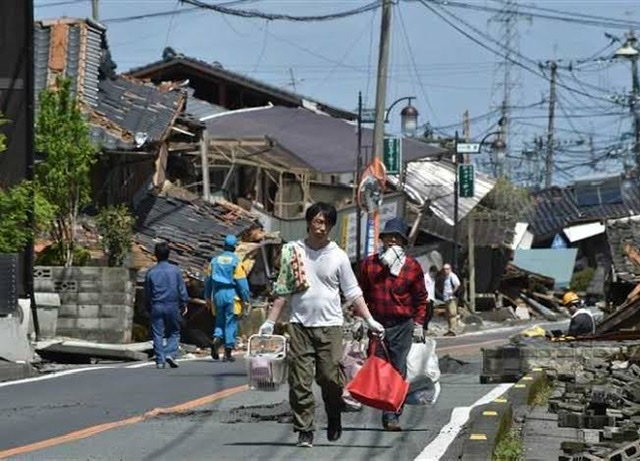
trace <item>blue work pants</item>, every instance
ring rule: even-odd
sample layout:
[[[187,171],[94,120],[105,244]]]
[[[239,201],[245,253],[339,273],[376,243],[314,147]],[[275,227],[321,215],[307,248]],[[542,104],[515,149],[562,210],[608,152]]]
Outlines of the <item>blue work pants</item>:
[[[216,307],[215,328],[213,336],[219,338],[223,339],[225,348],[230,349],[234,349],[235,347],[237,330],[237,320],[234,311],[234,300],[233,298],[229,300],[225,300],[219,304],[216,302]]]
[[[181,315],[177,306],[153,305],[151,311],[151,326],[155,359],[157,364],[164,364],[166,357],[176,358],[180,336],[180,317]],[[163,343],[166,337],[166,344]]]

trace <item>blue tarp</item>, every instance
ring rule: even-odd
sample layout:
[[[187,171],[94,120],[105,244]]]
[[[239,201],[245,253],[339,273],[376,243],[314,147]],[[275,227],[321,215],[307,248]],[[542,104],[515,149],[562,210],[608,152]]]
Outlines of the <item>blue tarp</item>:
[[[577,255],[577,249],[573,248],[569,249],[541,249],[515,250],[514,263],[519,268],[555,279],[555,288],[565,288],[569,286],[572,276],[575,264],[575,260]]]

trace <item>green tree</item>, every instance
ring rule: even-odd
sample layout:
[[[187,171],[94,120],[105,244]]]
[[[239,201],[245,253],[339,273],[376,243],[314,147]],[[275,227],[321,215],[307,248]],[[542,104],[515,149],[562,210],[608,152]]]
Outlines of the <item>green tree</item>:
[[[10,188],[3,188],[0,184],[0,253],[13,253],[22,251],[29,242],[50,223],[53,215],[53,209],[38,191],[34,183],[24,180]],[[33,196],[36,227],[30,226],[29,216]],[[6,150],[7,137],[4,133],[0,133],[0,154]],[[9,122],[0,115],[0,126]]]
[[[55,209],[55,216],[51,228],[51,235],[60,251],[60,256],[65,266],[73,265],[77,220],[80,210],[90,202],[90,170],[96,160],[97,148],[91,141],[89,127],[76,99],[72,94],[70,80],[58,78],[54,87],[43,91],[40,98],[40,107],[36,124],[36,150],[45,155],[45,160],[36,166],[36,182],[39,189]]]
[[[507,214],[514,219],[518,219],[526,217],[531,211],[534,204],[534,200],[526,189],[521,188],[515,185],[505,178],[498,178],[495,186],[486,196],[482,201],[482,205],[489,209],[500,213]]]
[[[105,207],[100,212],[97,219],[98,230],[102,239],[102,246],[108,256],[108,262],[109,266],[122,266],[131,246],[133,235],[133,218],[125,205]]]

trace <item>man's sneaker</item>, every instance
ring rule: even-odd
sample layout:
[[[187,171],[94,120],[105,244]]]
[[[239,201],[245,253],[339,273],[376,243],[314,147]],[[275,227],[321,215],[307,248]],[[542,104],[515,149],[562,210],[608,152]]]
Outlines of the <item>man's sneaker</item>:
[[[313,448],[313,432],[299,432],[297,447]]]
[[[235,357],[233,357],[232,353],[232,349],[228,348],[225,349],[225,354],[223,360],[225,362],[235,362]]]
[[[456,336],[455,332],[454,332],[450,330],[448,331],[443,335],[446,336]]]
[[[177,362],[171,357],[166,357],[166,361],[172,369],[173,368],[178,368],[179,366]]]
[[[341,417],[340,416],[334,417],[328,419],[327,435],[327,439],[332,442],[336,441],[340,439],[342,434]]]
[[[383,427],[385,431],[392,432],[399,432],[403,431],[397,420],[391,420],[383,422]]]
[[[222,342],[220,338],[216,337],[215,337],[212,344],[211,349],[211,356],[213,360],[219,360],[219,353],[218,351],[222,344],[220,343]]]
[[[165,368],[165,364],[163,363],[157,363],[156,366],[157,369],[163,369]]]

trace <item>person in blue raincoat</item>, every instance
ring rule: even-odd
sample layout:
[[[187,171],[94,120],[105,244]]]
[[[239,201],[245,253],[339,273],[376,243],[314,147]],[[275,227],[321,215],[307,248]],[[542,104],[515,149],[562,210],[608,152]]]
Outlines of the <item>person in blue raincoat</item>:
[[[250,292],[246,274],[239,257],[235,253],[237,238],[233,235],[226,235],[224,242],[224,250],[222,254],[212,258],[209,268],[209,275],[205,282],[205,298],[207,302],[215,306],[215,326],[213,343],[211,347],[211,355],[214,360],[219,360],[219,347],[224,344],[225,352],[223,360],[231,362],[235,360],[231,354],[235,346],[237,327],[237,316],[241,314],[235,310],[236,299],[238,296],[243,304],[248,304],[250,300]]]

